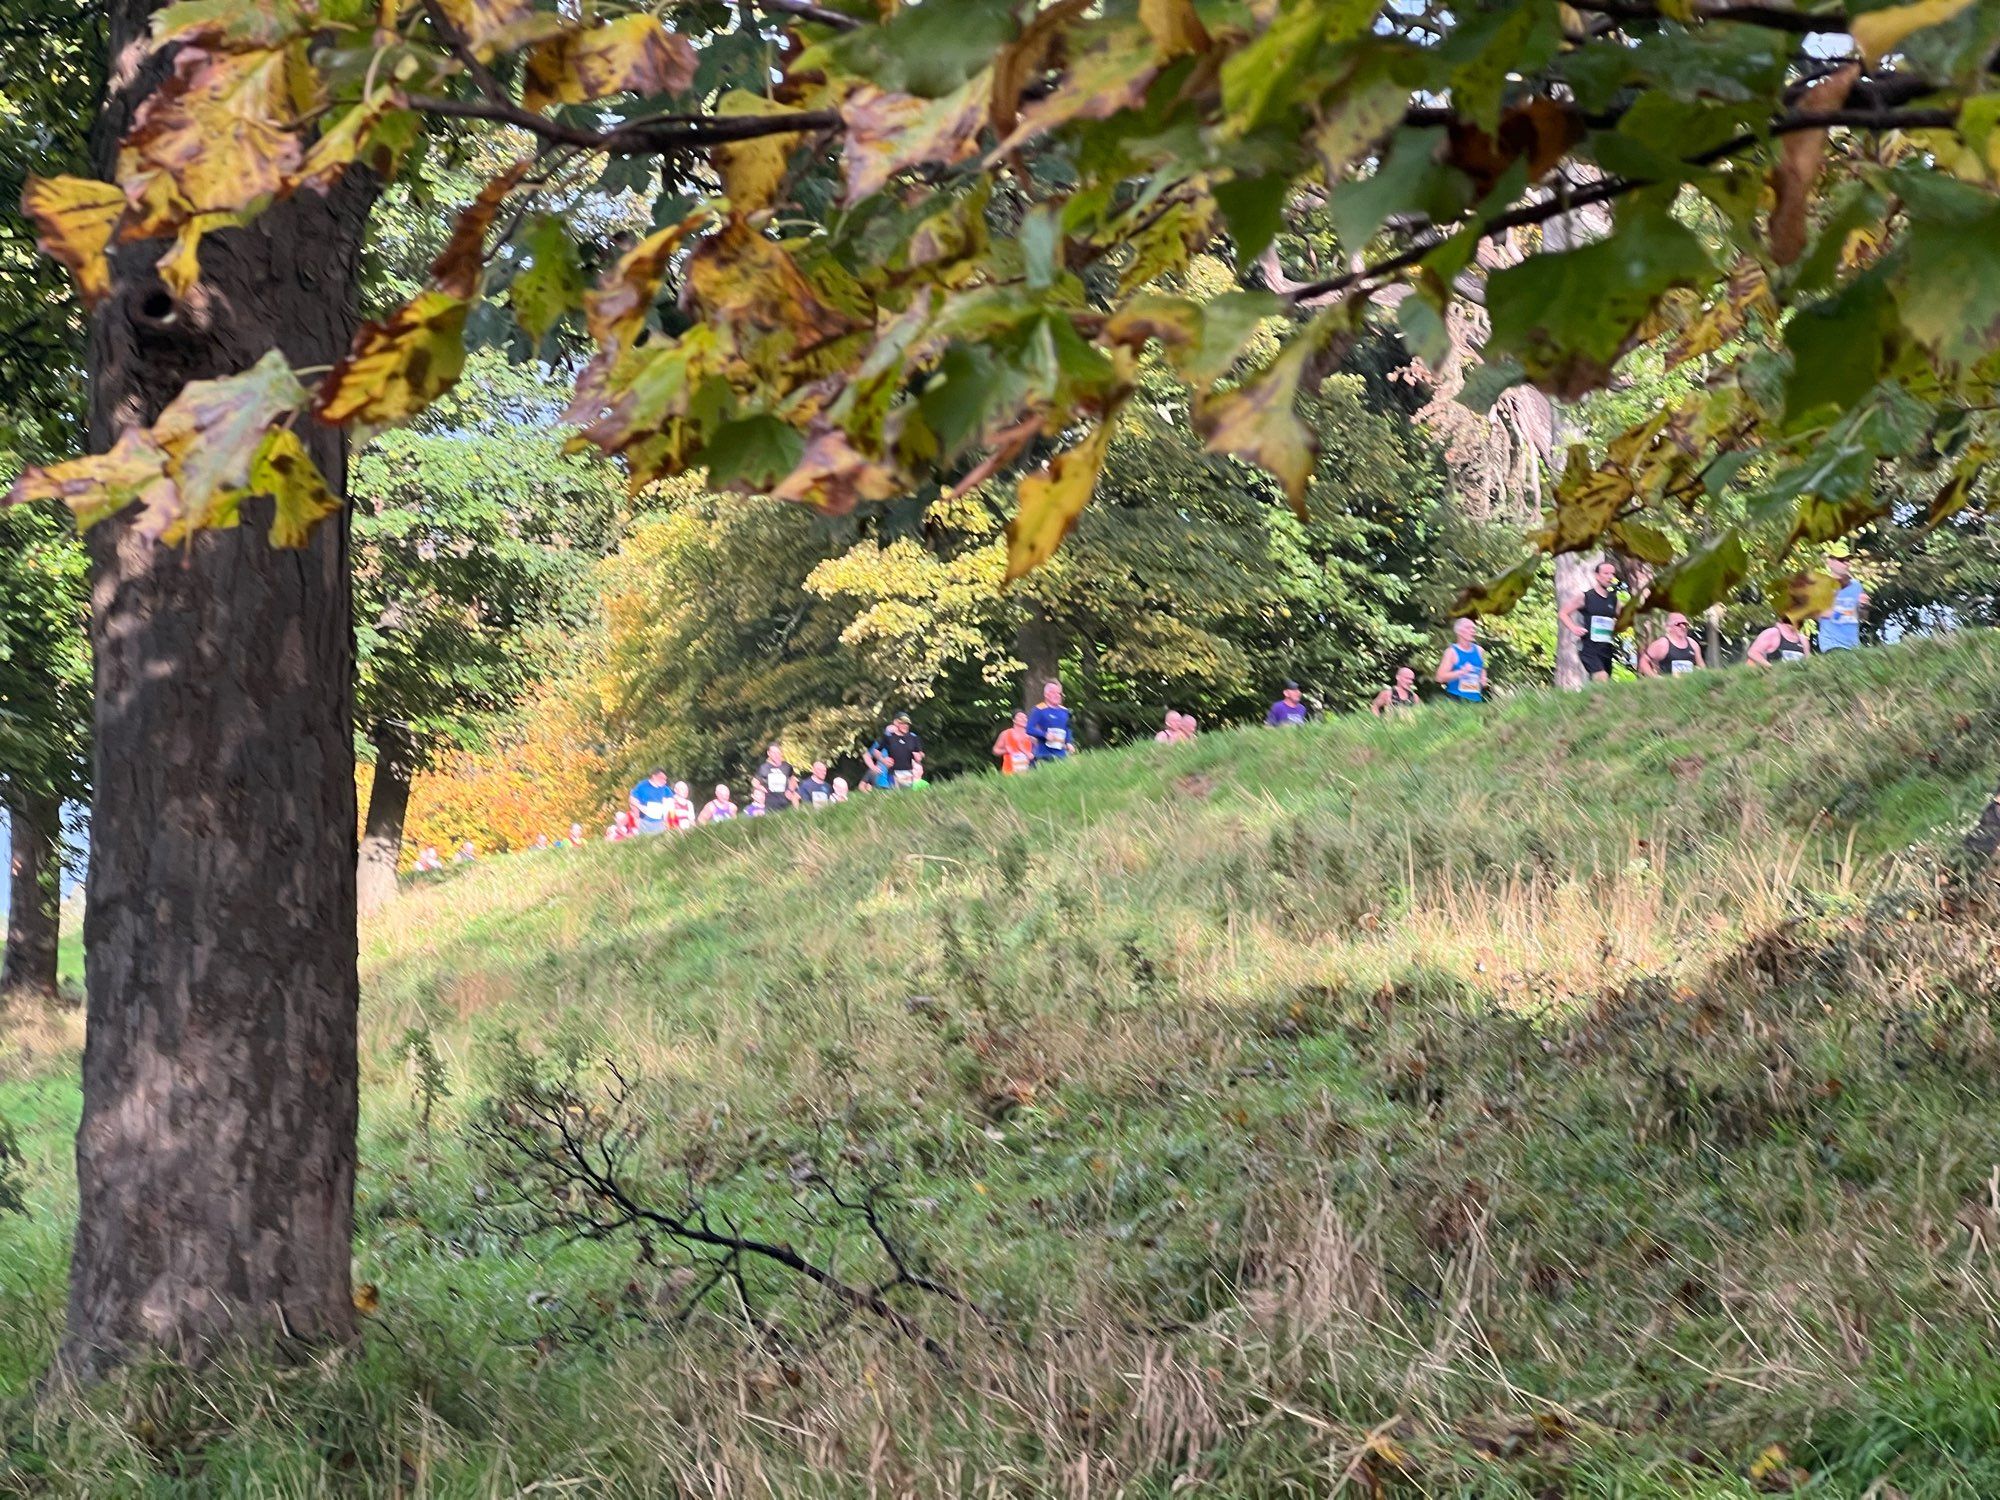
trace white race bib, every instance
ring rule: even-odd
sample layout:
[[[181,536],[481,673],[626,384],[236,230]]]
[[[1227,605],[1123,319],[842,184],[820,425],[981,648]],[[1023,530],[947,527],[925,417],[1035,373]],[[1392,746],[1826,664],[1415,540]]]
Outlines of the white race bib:
[[[828,803],[830,799],[828,794],[824,792],[814,792],[812,795],[812,800],[815,805],[824,805]]]
[[[1589,636],[1592,643],[1608,643],[1613,641],[1615,618],[1606,616],[1591,616],[1589,620]]]
[[[788,784],[788,777],[783,770],[773,769],[767,772],[766,781],[767,788],[770,792],[781,793],[785,791]]]
[[[1009,753],[1009,761],[1014,770],[1018,772],[1025,769],[1029,763],[1030,757],[1027,753],[1016,751]]]
[[[1676,659],[1670,665],[1671,675],[1681,675],[1691,672],[1695,669],[1695,665],[1692,661]]]
[[[1066,731],[1056,727],[1049,727],[1045,732],[1045,740],[1050,747],[1057,748],[1063,746],[1066,740]]]

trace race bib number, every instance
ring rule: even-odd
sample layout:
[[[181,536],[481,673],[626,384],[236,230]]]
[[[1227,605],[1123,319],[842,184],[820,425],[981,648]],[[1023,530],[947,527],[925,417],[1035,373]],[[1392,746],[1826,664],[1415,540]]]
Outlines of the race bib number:
[[[1595,644],[1604,644],[1613,641],[1615,620],[1612,616],[1590,616],[1589,625],[1589,634],[1591,642]]]
[[[1682,675],[1692,672],[1695,668],[1695,663],[1685,660],[1675,660],[1670,665],[1671,675]]]
[[[815,805],[824,805],[828,803],[830,799],[828,794],[824,792],[814,792],[812,795],[812,800]]]
[[[1803,659],[1805,655],[1804,651],[1794,648],[1785,647],[1780,650],[1780,659],[1784,661],[1795,662]]]
[[[1066,731],[1060,728],[1050,727],[1045,732],[1046,743],[1052,748],[1061,748],[1066,742]]]
[[[1026,753],[1017,751],[1009,753],[1009,763],[1016,772],[1026,769],[1031,757]]]
[[[788,779],[785,773],[779,770],[773,770],[767,773],[766,782],[767,789],[771,792],[780,793],[785,791],[788,783]]]

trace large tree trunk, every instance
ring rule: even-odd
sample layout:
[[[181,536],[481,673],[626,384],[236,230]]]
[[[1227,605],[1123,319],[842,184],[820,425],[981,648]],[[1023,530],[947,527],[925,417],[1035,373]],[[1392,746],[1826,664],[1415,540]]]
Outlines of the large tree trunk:
[[[4,964],[0,964],[0,997],[19,993],[51,999],[57,994],[60,884],[60,801],[53,796],[13,793],[7,797],[11,845],[10,888]]]
[[[1062,655],[1061,634],[1038,606],[1030,605],[1030,615],[1016,631],[1015,652],[1024,664],[1022,705],[1030,710],[1042,701],[1044,686],[1048,681],[1059,680]]]
[[[350,1266],[355,1161],[357,972],[349,538],[343,517],[323,524],[303,551],[273,550],[258,524],[257,502],[239,527],[167,549],[148,542],[122,517],[90,532],[96,696],[95,789],[86,948],[88,1008],[66,1363],[87,1374],[148,1345],[191,1359],[225,1341],[338,1340],[353,1332]],[[275,344],[298,366],[324,366],[345,351],[357,319],[357,260],[373,185],[358,181],[282,203],[250,227],[204,240],[202,283],[177,307],[150,270],[158,245],[117,251],[113,292],[91,323],[89,440],[101,451],[124,429],[151,421],[186,380],[240,372]],[[152,4],[113,0],[108,15],[113,69],[100,128],[101,170],[132,111],[163,73],[160,59],[135,72]],[[299,430],[337,494],[345,490],[345,437],[304,420]]]
[[[359,852],[358,881],[359,908],[364,913],[376,910],[395,899],[398,889],[397,874],[415,760],[415,744],[406,725],[393,721],[378,722],[370,736],[377,752],[369,801]]]

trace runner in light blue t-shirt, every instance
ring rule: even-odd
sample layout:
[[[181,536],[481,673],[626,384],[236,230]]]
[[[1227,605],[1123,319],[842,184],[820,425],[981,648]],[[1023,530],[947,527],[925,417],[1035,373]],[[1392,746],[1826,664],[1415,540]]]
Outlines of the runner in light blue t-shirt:
[[[1488,679],[1483,651],[1475,642],[1477,627],[1475,619],[1464,617],[1454,623],[1455,639],[1442,654],[1434,677],[1453,701],[1468,703],[1482,703]]]
[[[1832,608],[1818,619],[1817,644],[1821,652],[1858,648],[1860,644],[1860,621],[1870,598],[1862,585],[1854,576],[1847,559],[1829,558],[1826,567],[1838,584]]]

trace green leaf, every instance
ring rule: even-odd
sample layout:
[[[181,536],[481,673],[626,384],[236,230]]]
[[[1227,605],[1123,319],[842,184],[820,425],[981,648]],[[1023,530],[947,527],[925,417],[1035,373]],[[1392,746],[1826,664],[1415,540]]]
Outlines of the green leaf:
[[[1211,192],[1234,240],[1240,262],[1252,261],[1272,242],[1284,220],[1284,210],[1290,187],[1288,174],[1275,172],[1254,178],[1234,178],[1216,183]]]
[[[1459,404],[1480,415],[1488,414],[1495,402],[1508,390],[1527,382],[1527,373],[1516,359],[1509,358],[1483,359],[1471,368],[1457,399]]]
[[[867,79],[886,91],[936,99],[953,92],[990,64],[997,52],[1015,39],[1020,29],[1009,0],[953,0],[944,4],[903,5],[886,24],[862,27],[812,51],[799,65],[809,69],[820,56],[843,72]]]
[[[587,286],[575,247],[561,221],[552,215],[538,215],[532,220],[524,236],[523,247],[530,263],[512,279],[508,300],[518,322],[538,346],[561,316],[582,309]]]
[[[1879,379],[1888,357],[1889,342],[1898,330],[1897,308],[1884,277],[1872,274],[1856,280],[1834,297],[1799,308],[1785,327],[1784,340],[1793,357],[1792,372],[1785,386],[1786,425],[1797,431],[1830,408],[1842,413],[1860,401]]]
[[[1725,599],[1749,576],[1749,560],[1741,534],[1732,528],[1689,552],[1681,561],[1654,578],[1644,603],[1649,610],[1675,611],[1691,615]]]
[[[1674,287],[1705,288],[1715,273],[1698,236],[1672,217],[1664,200],[1651,197],[1618,220],[1609,238],[1578,249],[1538,254],[1490,276],[1487,296],[1492,332],[1489,348],[1517,358],[1533,382],[1554,396],[1572,400],[1606,383],[1636,329],[1663,293]]]
[[[1506,615],[1517,605],[1540,573],[1544,557],[1537,553],[1494,578],[1468,588],[1457,597],[1450,611],[1451,615],[1476,617]]]
[[[1897,175],[1910,219],[1904,261],[1897,279],[1897,299],[1906,329],[1948,365],[1970,366],[2000,344],[2000,202],[1990,193],[1928,173],[1907,172]]]
[[[768,490],[797,466],[804,454],[805,438],[792,426],[765,412],[719,425],[709,437],[703,452],[711,485],[718,489]]]
[[[1266,469],[1281,481],[1296,513],[1305,518],[1304,497],[1318,453],[1318,435],[1297,415],[1297,397],[1307,363],[1317,350],[1319,338],[1310,331],[1301,333],[1263,370],[1222,395],[1198,399],[1193,410],[1193,424],[1211,452],[1226,453]]]

